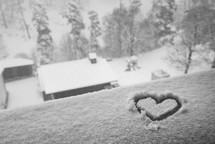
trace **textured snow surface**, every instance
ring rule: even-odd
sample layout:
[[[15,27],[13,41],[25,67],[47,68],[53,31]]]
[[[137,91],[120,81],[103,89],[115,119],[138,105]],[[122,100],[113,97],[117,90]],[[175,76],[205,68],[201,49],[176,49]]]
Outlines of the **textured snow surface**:
[[[128,86],[75,97],[72,97],[48,102],[39,105],[10,110],[0,111],[0,139],[2,144],[7,143],[13,144],[22,143],[36,143],[40,144],[51,143],[55,144],[60,143],[114,143],[164,143],[164,144],[168,143],[172,144],[177,143],[193,143],[197,144],[208,143],[215,143],[215,87],[215,71],[206,72],[184,75],[184,76],[167,79],[159,80],[143,84],[139,84],[132,86]],[[183,98],[187,99],[187,104],[182,107],[187,112],[178,112],[174,115],[156,124],[146,127],[139,113],[130,113],[126,108],[128,104],[127,102],[127,98],[136,93],[143,92],[151,92],[162,93],[167,90]],[[157,126],[163,127],[157,130]]]

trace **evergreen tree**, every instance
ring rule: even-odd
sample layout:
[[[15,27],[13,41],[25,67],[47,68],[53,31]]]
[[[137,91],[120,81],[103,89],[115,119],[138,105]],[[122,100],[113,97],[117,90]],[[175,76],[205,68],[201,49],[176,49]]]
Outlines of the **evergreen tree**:
[[[99,48],[99,44],[97,38],[98,37],[101,35],[101,31],[100,24],[98,17],[98,15],[95,11],[91,11],[87,14],[89,14],[89,18],[91,23],[90,30],[90,49],[92,50],[89,50],[94,52]]]
[[[63,35],[61,40],[59,48],[55,50],[55,59],[57,62],[66,61],[76,60],[75,57],[76,59],[76,54],[77,54],[78,54],[78,58],[82,58],[87,56],[88,49],[89,47],[88,41],[82,34],[80,37],[78,41],[78,45],[80,45],[79,50],[79,52],[77,53],[74,50],[74,48],[75,44],[74,39],[72,39],[70,34],[66,33],[67,34]]]
[[[48,21],[49,21],[47,13],[45,9],[42,4],[36,3],[35,2],[33,16],[32,21],[34,25],[35,26],[38,33],[37,42],[37,46],[38,60],[39,64],[48,64],[52,62],[53,43],[53,42],[51,34],[50,36],[51,31],[48,26]]]
[[[136,16],[140,11],[140,6],[142,5],[140,1],[141,0],[131,0],[130,3],[128,11],[128,22],[127,27],[124,32],[125,37],[124,38],[124,47],[126,47],[127,51],[127,52],[130,56],[134,55],[134,51],[137,41],[136,30],[137,32],[138,28],[136,26],[135,20]]]
[[[140,29],[142,20],[138,19],[140,15],[140,8],[142,4],[141,4],[140,0],[131,0],[130,3],[129,7],[124,7],[124,6],[121,2],[119,8],[115,8],[111,14],[106,16],[104,20],[103,19],[104,27],[104,33],[105,51],[110,53],[111,56],[117,57],[125,55],[129,55],[131,56],[138,52],[142,51],[144,40],[144,34],[141,34],[145,31]]]
[[[125,51],[124,42],[123,40],[125,35],[124,34],[125,29],[127,28],[128,20],[128,11],[126,7],[122,4],[121,3],[119,8],[115,8],[111,14],[105,16],[103,20],[104,30],[103,40],[105,45],[105,47],[104,51],[112,56],[117,57],[124,55]]]
[[[170,36],[171,35],[175,32],[172,27],[172,23],[174,22],[174,15],[176,11],[177,7],[175,1],[176,0],[154,0],[153,3],[153,7],[151,12],[152,18],[152,22],[157,32],[156,34],[159,40],[161,40],[161,44],[163,44],[169,39],[166,39],[166,36]],[[171,41],[173,39],[170,39],[170,43]]]
[[[85,27],[84,22],[83,24],[83,20],[80,9],[81,11],[80,3],[77,3],[79,2],[74,0],[68,3],[66,11],[65,10],[62,14],[63,17],[67,19],[69,24],[71,25],[71,29],[70,33],[72,38],[74,42],[74,47],[73,47],[75,54],[75,59],[78,59],[78,54],[81,50],[81,45],[79,45],[79,43],[81,36],[81,29],[82,31]]]
[[[122,56],[124,50],[123,43],[123,39],[124,35],[123,33],[126,27],[126,26],[128,19],[128,11],[122,3],[120,0],[120,7],[115,9],[114,10],[112,14],[113,16],[113,20],[115,21],[116,27],[117,44],[117,46],[118,50],[119,48],[119,56]]]

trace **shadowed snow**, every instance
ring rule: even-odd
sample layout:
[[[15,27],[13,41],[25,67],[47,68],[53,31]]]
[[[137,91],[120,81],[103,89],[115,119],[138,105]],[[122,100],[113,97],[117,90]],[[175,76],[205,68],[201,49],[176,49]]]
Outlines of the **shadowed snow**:
[[[30,77],[32,78],[28,78],[21,80],[19,80],[11,82],[6,83],[6,88],[9,93],[9,100],[8,107],[9,109],[14,108],[21,107],[25,106],[38,104],[43,103],[43,98],[39,91],[38,86],[38,81],[36,77]]]

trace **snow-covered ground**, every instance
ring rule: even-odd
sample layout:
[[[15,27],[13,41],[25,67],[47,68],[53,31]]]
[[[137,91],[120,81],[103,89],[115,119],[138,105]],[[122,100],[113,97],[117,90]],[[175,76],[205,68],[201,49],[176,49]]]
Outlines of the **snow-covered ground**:
[[[167,64],[168,63],[164,61],[164,59],[167,53],[167,48],[163,48],[157,49],[147,53],[139,54],[138,57],[139,62],[138,64],[141,68],[135,71],[131,71],[127,72],[125,71],[126,67],[126,57],[115,59],[109,63],[111,67],[116,74],[118,78],[120,86],[132,85],[133,84],[146,82],[151,81],[151,74],[154,70],[161,69],[165,71],[170,74],[171,77],[183,74],[183,72],[175,69]],[[31,105],[40,103],[44,102],[40,92],[39,91],[39,85],[38,80],[35,76],[31,78],[25,79],[13,82],[7,83],[7,89],[10,93],[9,102],[8,108],[14,108],[22,106]],[[194,69],[192,68],[190,73],[194,72],[202,70],[201,69],[201,67],[199,67]]]
[[[215,98],[214,94],[215,90],[215,71],[212,70],[207,72],[191,74],[185,76],[168,79],[161,81],[154,81],[150,83],[118,88],[111,90],[106,90],[81,96],[68,98],[44,103],[43,105],[32,106],[15,110],[0,112],[0,139],[2,144],[37,143],[37,144],[60,143],[82,143],[86,144],[99,143],[104,144],[111,143],[117,143],[158,144],[185,144],[215,144]],[[146,121],[147,117],[139,114],[135,108],[131,111],[125,108],[131,106],[128,103],[127,99],[136,94],[142,92],[152,92],[157,95],[164,94],[165,91],[169,91],[178,96],[183,101],[182,108],[175,114],[161,121],[154,121],[150,123],[161,127],[157,130],[149,129],[147,125],[151,120]],[[152,113],[159,108],[161,114],[172,108],[171,100],[166,100],[163,106],[156,105],[154,100],[154,107],[148,106],[152,103],[137,104]]]
[[[21,107],[29,105],[33,105],[43,103],[43,98],[40,92],[39,93],[38,85],[38,81],[36,77],[30,77],[32,78],[27,78],[22,80],[18,80],[16,81],[6,83],[6,89],[8,90],[9,94],[8,109],[14,108]]]
[[[110,65],[118,77],[119,81],[119,84],[122,86],[127,85],[131,85],[133,84],[146,82],[151,81],[151,74],[153,71],[161,69],[170,74],[170,77],[176,76],[184,74],[184,72],[182,71],[180,71],[169,65],[165,59],[167,55],[168,51],[168,48],[164,47],[157,49],[152,51],[141,54],[138,55],[138,64],[141,68],[135,71],[131,71],[125,72],[126,67],[127,69],[127,64],[126,60],[128,57],[121,58],[117,59],[113,59],[113,61],[109,62]],[[205,70],[209,70],[210,69],[210,65],[205,63],[198,66],[191,66],[189,73],[192,73]]]
[[[165,57],[167,53],[167,49],[165,48],[159,48],[161,49],[157,49],[150,52],[145,53],[138,55],[138,60],[139,60],[138,64],[141,68],[135,71],[133,71],[125,72],[126,66],[126,57],[118,59],[115,59],[109,63],[112,68],[116,73],[118,77],[119,81],[119,83],[121,86],[125,85],[129,85],[133,84],[146,82],[151,81],[151,72],[152,72],[156,70],[161,69],[165,71],[171,75],[169,76],[173,76],[178,75],[183,73],[181,72],[176,70],[168,65],[164,60]]]
[[[163,60],[166,54],[166,48],[162,48],[153,51],[138,55],[139,63],[139,65],[141,68],[135,71],[125,72],[126,66],[126,57],[117,59],[115,59],[109,63],[111,67],[116,74],[118,78],[120,86],[131,85],[133,84],[146,82],[151,80],[151,72],[157,69],[161,69],[167,72],[172,76],[178,74],[179,72],[174,70],[166,64]],[[7,83],[6,85],[7,89],[9,92],[9,101],[8,108],[14,108],[22,106],[31,105],[40,103],[44,102],[40,92],[39,91],[39,85],[38,80],[35,76],[31,78],[25,79]],[[27,51],[21,48],[19,50]]]

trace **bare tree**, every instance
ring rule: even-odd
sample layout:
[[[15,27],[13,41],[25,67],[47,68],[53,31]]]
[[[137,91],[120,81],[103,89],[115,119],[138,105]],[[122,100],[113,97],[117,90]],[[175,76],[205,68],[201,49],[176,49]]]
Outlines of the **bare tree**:
[[[168,51],[168,55],[166,59],[169,63],[175,67],[180,70],[183,70],[185,74],[187,74],[189,70],[192,60],[192,56],[195,50],[195,48],[192,44],[192,41],[191,41],[182,34],[184,33],[180,33],[177,38],[177,42],[171,47],[170,47]]]
[[[2,6],[2,3],[0,1],[0,9],[2,17],[4,24],[5,28],[9,27],[7,26],[7,22],[5,16]]]
[[[179,36],[181,40],[182,41],[178,44],[173,46],[172,51],[173,52],[170,52],[168,58],[172,64],[176,66],[177,67],[181,67],[185,69],[184,72],[185,74],[188,73],[192,60],[193,55],[196,50],[197,45],[202,44],[204,41],[202,30],[207,23],[205,21],[205,16],[203,12],[203,9],[200,9],[200,6],[196,6],[187,11],[181,22],[180,28],[181,30],[182,31],[176,35]]]
[[[31,38],[28,28],[24,15],[23,11],[20,0],[17,0],[19,6],[21,17],[22,15],[22,20],[24,24],[25,28],[26,31],[29,39],[31,39]]]

